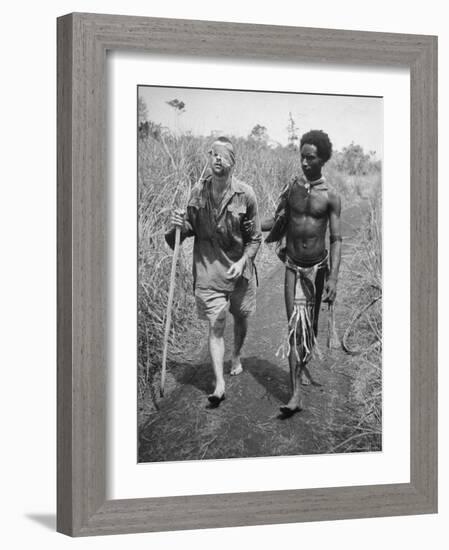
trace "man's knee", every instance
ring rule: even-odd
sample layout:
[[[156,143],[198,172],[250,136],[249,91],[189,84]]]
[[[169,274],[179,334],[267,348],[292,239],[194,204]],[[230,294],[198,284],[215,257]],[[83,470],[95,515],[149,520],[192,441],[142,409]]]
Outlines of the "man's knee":
[[[241,327],[246,327],[248,324],[248,314],[242,313],[232,313],[234,324]]]
[[[222,337],[224,333],[226,322],[226,313],[227,312],[223,311],[217,317],[210,321],[210,334],[216,337]]]

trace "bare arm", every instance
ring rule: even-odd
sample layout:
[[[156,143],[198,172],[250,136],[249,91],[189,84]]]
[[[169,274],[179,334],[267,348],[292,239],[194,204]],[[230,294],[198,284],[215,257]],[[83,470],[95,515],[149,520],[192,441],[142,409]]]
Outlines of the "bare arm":
[[[266,217],[261,220],[261,230],[264,231],[269,231],[272,229],[274,222],[274,217]]]
[[[247,233],[247,237],[244,254],[249,259],[254,260],[255,257],[259,249],[262,239],[260,221],[257,202],[255,194],[250,194],[247,199],[247,212],[246,216],[248,224],[251,228]]]
[[[341,235],[341,222],[340,218],[341,212],[341,201],[339,196],[335,194],[330,194],[329,218],[330,240],[330,273],[326,285],[326,294],[325,301],[334,302],[336,295],[336,288],[338,277],[341,259],[342,238]]]
[[[261,230],[262,232],[266,231],[270,231],[272,229],[275,219],[274,217],[267,217],[262,219],[261,218],[260,224],[261,222]],[[253,231],[254,227],[254,221],[250,220],[245,220],[243,224],[246,232],[249,234]]]

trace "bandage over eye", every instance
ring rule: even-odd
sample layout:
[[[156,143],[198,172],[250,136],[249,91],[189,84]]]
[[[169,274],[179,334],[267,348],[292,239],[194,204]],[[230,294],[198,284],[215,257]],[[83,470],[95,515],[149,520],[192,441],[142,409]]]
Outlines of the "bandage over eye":
[[[217,140],[212,146],[210,153],[212,155],[219,155],[223,162],[230,166],[234,166],[235,162],[235,156],[233,148],[231,143],[222,142]]]

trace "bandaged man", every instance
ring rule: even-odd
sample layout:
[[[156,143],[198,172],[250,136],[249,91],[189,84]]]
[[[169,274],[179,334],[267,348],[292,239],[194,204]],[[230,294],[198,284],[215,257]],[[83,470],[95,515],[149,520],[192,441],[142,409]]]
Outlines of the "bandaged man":
[[[217,407],[225,398],[225,382],[223,372],[224,347],[224,333],[227,310],[232,314],[234,321],[234,344],[232,358],[231,375],[242,373],[241,352],[247,332],[249,316],[256,310],[256,280],[254,260],[262,239],[256,197],[251,187],[233,176],[235,161],[234,147],[228,138],[220,137],[213,143],[208,154],[208,174],[193,189],[185,212],[178,209],[173,212],[171,218],[171,227],[166,236],[167,243],[173,248],[176,225],[181,228],[181,239],[194,236],[193,261],[194,289],[198,315],[209,323],[209,349],[215,377],[215,389],[208,397],[210,407]]]
[[[262,231],[270,231],[266,242],[277,242],[278,255],[285,264],[285,301],[288,323],[285,345],[285,350],[289,360],[292,393],[289,402],[280,408],[283,415],[290,416],[301,409],[301,395],[300,384],[310,384],[311,378],[307,365],[316,350],[316,340],[319,314],[323,291],[325,291],[324,301],[331,302],[335,301],[342,246],[340,223],[341,201],[322,175],[322,167],[330,159],[332,152],[332,145],[327,134],[317,130],[312,130],[301,137],[300,144],[301,165],[303,174],[295,178],[286,185],[280,196],[274,217],[262,221]],[[330,230],[330,255],[327,249],[325,239],[328,226]]]

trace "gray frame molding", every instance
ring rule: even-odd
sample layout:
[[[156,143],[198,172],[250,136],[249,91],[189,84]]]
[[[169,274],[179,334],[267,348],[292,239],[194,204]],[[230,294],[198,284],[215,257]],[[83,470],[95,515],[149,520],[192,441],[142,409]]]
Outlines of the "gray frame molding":
[[[58,18],[58,435],[57,530],[75,536],[220,527],[430,513],[437,511],[437,37],[430,36],[287,27],[75,13]],[[105,68],[106,51],[120,49],[143,52],[268,59],[408,66],[411,73],[411,477],[410,483],[352,487],[119,500],[106,501],[106,380],[108,360],[106,350],[107,294],[106,280],[107,258],[107,196],[105,130],[106,87]]]

